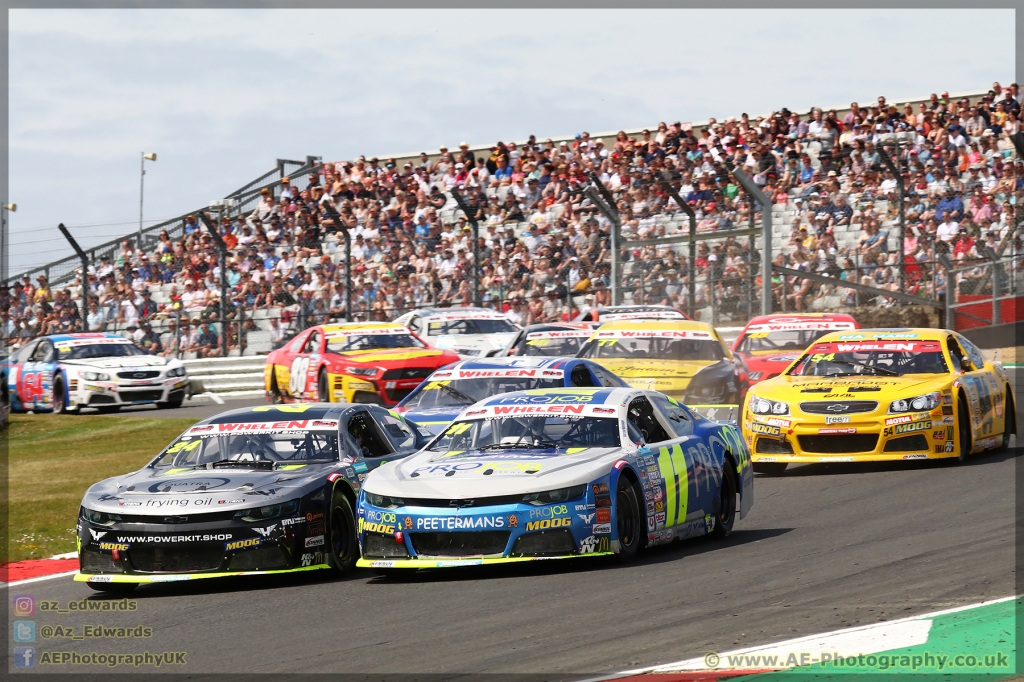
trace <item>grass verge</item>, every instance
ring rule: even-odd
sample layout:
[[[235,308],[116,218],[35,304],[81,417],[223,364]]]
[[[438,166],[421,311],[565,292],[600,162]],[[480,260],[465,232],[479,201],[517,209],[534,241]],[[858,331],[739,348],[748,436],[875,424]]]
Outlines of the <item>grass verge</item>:
[[[16,415],[11,415],[8,430],[8,513],[7,536],[9,561],[47,557],[75,550],[75,524],[81,500],[86,489],[98,480],[139,469],[185,429],[195,423],[196,419],[127,419],[114,416],[44,415]]]

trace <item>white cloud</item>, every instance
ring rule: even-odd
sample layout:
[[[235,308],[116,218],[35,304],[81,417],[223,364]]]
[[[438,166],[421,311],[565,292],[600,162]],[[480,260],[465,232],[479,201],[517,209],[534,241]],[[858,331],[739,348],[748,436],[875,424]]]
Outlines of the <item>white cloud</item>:
[[[328,160],[416,151],[467,140],[470,144],[652,125],[661,120],[697,120],[788,106],[836,105],[886,94],[889,99],[986,87],[994,79],[1011,80],[1014,42],[1012,10],[819,10],[247,10],[10,10],[10,199],[20,205],[12,225],[12,271],[50,260],[64,248],[54,225],[130,221],[138,214],[138,154],[155,150],[161,155],[146,175],[146,215],[173,216],[226,193],[273,166],[275,159],[322,155]],[[953,50],[966,23],[986,26],[986,51]],[[98,243],[120,227],[79,229],[83,242]]]

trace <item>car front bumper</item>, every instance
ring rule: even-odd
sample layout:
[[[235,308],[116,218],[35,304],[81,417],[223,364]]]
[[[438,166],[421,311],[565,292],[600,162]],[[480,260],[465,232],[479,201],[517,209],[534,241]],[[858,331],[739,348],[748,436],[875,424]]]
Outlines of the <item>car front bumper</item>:
[[[69,392],[71,407],[119,406],[167,402],[184,398],[189,382],[188,376],[168,378],[156,378],[147,380],[125,381],[89,381],[79,378],[74,389]]]

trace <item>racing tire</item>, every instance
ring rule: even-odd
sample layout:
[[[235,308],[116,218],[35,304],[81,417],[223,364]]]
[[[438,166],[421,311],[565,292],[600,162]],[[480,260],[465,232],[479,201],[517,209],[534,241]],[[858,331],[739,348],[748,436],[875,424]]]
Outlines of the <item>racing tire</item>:
[[[737,508],[737,489],[735,469],[728,458],[724,458],[722,481],[719,493],[719,509],[714,518],[715,524],[708,536],[710,540],[722,540],[731,533],[735,520]]]
[[[276,366],[272,366],[271,370],[271,374],[269,394],[270,402],[273,404],[280,404],[284,403],[284,399],[279,390],[276,377]]]
[[[332,498],[329,519],[329,533],[328,562],[336,572],[343,575],[352,571],[359,556],[359,552],[355,519],[351,505],[343,493],[337,492]]]
[[[617,562],[624,563],[633,560],[641,546],[643,535],[646,531],[645,519],[639,501],[640,497],[636,487],[630,480],[624,477],[620,477],[617,485],[615,501],[615,518],[617,535],[619,539],[619,551],[616,555]]]
[[[68,414],[67,402],[64,389],[64,380],[58,377],[54,380],[53,387],[52,412],[55,414]]]
[[[780,476],[786,469],[789,463],[770,463],[772,462],[758,463],[756,462],[752,464],[754,473],[759,473],[769,477]]]
[[[958,464],[964,463],[970,455],[972,448],[972,442],[970,413],[965,401],[963,394],[960,394],[958,401],[958,426],[959,448],[957,457],[949,459]]]
[[[113,594],[126,594],[132,592],[138,587],[138,583],[97,583],[87,582],[86,584],[92,589],[101,592]]]
[[[1008,386],[1005,391],[1004,410],[1004,428],[1001,441],[996,450],[1000,452],[1006,450],[1009,446],[1011,435],[1016,435],[1016,417],[1012,394]]]
[[[321,371],[318,377],[317,386],[317,401],[324,403],[330,402],[330,394],[327,375],[325,371]]]
[[[181,407],[184,399],[184,395],[182,397],[166,401],[167,402],[157,402],[157,409],[175,409]]]

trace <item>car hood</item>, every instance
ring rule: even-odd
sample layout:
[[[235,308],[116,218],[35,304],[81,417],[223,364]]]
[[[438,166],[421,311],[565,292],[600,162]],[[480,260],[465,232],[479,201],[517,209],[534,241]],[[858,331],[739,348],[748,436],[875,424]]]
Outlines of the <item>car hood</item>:
[[[388,463],[371,472],[363,484],[367,492],[403,498],[456,499],[499,496],[540,492],[587,483],[606,474],[622,453],[622,448],[587,448],[574,451],[510,450],[492,452],[474,451],[458,453],[422,451],[404,460]]]
[[[439,358],[445,354],[443,350],[413,348],[397,348],[395,349],[379,349],[348,351],[330,354],[343,359],[347,362],[356,363],[374,363],[403,362]]]
[[[430,344],[436,348],[454,351],[461,356],[472,357],[480,357],[490,351],[506,347],[515,337],[518,332],[482,334],[448,334],[429,337]]]
[[[136,356],[111,357],[77,360],[61,361],[61,364],[69,368],[91,368],[114,369],[150,367],[168,367],[182,364],[178,359],[146,355],[134,355]]]
[[[676,361],[647,358],[629,358],[627,359],[599,359],[595,361],[617,375],[632,387],[646,390],[673,391],[684,390],[689,384],[694,375],[702,369],[715,363],[711,361]]]
[[[205,512],[243,509],[287,501],[311,491],[322,484],[328,474],[339,469],[343,465],[337,462],[319,464],[291,465],[271,471],[242,470],[225,468],[209,469],[149,468],[107,479],[91,486],[85,494],[82,505],[92,510],[135,515],[154,515],[167,514],[167,510]]]
[[[898,377],[874,376],[842,377],[831,378],[816,376],[794,376],[782,375],[758,384],[754,391],[758,396],[772,399],[791,400],[811,400],[827,398],[831,400],[840,395],[849,399],[877,400],[881,403],[909,394],[936,390],[947,385],[950,379],[947,375],[923,375],[917,374]]]
[[[735,353],[741,357],[746,368],[752,372],[780,372],[802,355],[801,351],[772,351],[770,352],[760,352],[752,354],[744,353]]]
[[[439,433],[449,424],[465,409],[471,405],[428,408],[413,408],[399,411],[405,418],[425,428],[435,435]]]

